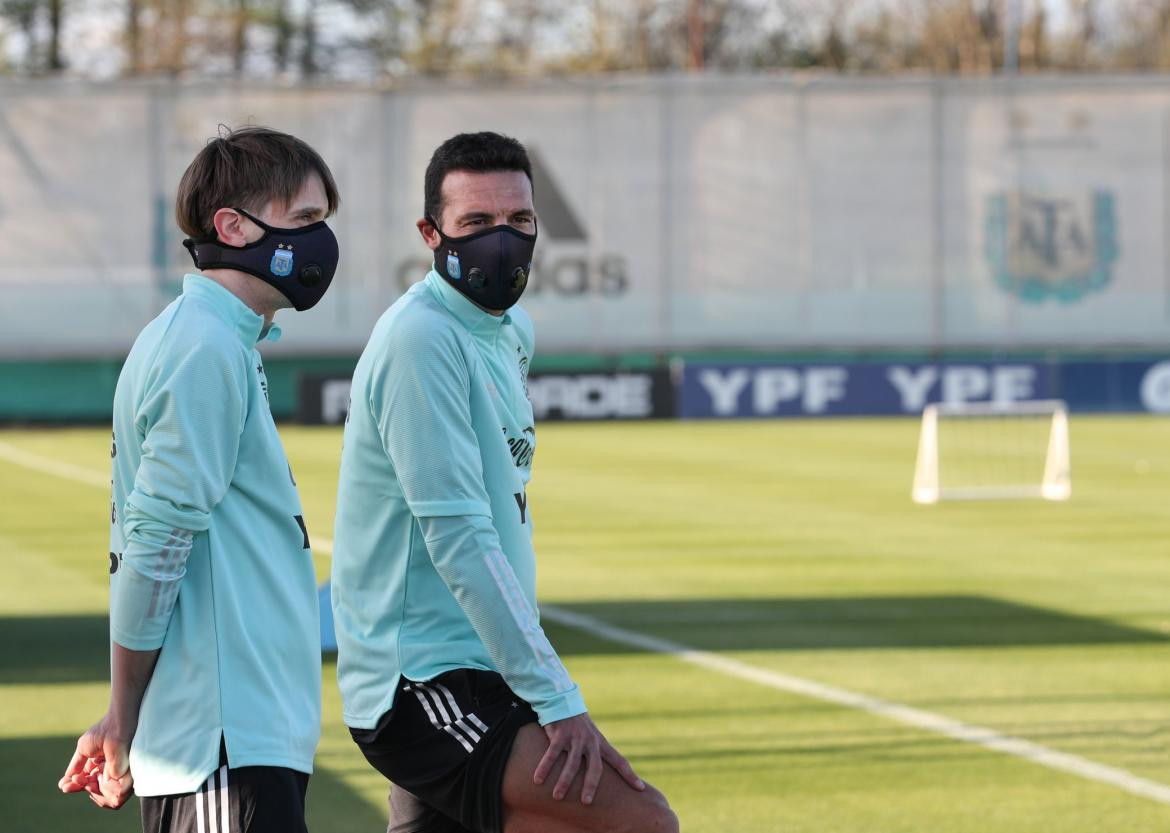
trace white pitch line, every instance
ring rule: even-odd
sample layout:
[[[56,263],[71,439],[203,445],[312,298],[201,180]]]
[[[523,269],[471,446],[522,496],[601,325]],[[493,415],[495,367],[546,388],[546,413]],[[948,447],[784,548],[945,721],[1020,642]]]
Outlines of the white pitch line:
[[[23,450],[0,440],[0,458],[14,464],[43,473],[101,488],[110,488],[110,473],[102,473]]]
[[[96,471],[23,450],[0,440],[0,459],[42,473],[105,489],[110,488],[110,476]],[[311,536],[312,548],[332,555],[333,543],[331,539]]]
[[[667,655],[710,671],[745,680],[767,687],[865,712],[966,743],[973,744],[1085,779],[1114,786],[1133,795],[1170,805],[1170,787],[1113,767],[976,725],[964,723],[945,716],[796,676],[757,667],[709,652],[694,649],[682,644],[610,625],[596,618],[549,605],[539,607],[543,617],[559,624],[571,627],[613,642]],[[94,471],[27,452],[0,441],[0,458],[41,472],[103,488],[109,485],[108,477]],[[311,542],[314,549],[332,554],[333,542],[326,538],[312,537]]]
[[[716,654],[691,648],[682,644],[610,625],[596,618],[543,604],[540,608],[543,617],[559,624],[569,626],[609,641],[667,655],[714,672],[756,683],[763,686],[858,710],[967,743],[979,746],[1086,779],[1114,786],[1134,795],[1170,805],[1170,787],[1135,775],[1127,771],[1001,733],[989,728],[966,723],[941,715],[796,676],[761,668]]]

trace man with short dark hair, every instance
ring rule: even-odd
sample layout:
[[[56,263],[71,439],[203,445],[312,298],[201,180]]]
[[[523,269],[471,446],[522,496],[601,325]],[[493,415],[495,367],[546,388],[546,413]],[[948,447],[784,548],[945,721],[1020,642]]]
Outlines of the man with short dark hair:
[[[86,792],[97,805],[117,809],[136,791],[140,795],[143,829],[152,833],[304,832],[304,796],[320,731],[320,641],[314,567],[297,490],[270,412],[264,369],[255,345],[280,336],[272,319],[279,308],[309,309],[322,297],[339,261],[337,240],[324,221],[339,205],[338,189],[324,160],[303,141],[284,133],[253,126],[225,133],[207,144],[188,167],[179,186],[175,213],[198,271],[185,276],[182,294],[139,334],[120,374],[114,399],[110,563],[111,696],[108,712],[82,738],[59,786],[65,792]]]
[[[332,575],[332,594],[345,722],[368,760],[393,783],[393,831],[557,832],[564,831],[676,831],[678,823],[661,793],[644,783],[589,719],[583,698],[539,625],[535,594],[535,562],[526,489],[537,438],[525,381],[534,346],[531,320],[516,303],[528,282],[537,232],[529,160],[521,143],[494,133],[458,134],[437,148],[426,171],[424,216],[416,225],[434,256],[434,269],[379,319],[355,372],[342,453]]]

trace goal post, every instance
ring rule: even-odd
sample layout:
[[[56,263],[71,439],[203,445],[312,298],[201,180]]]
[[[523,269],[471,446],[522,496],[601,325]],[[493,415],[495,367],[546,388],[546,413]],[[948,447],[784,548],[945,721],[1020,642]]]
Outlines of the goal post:
[[[912,496],[916,503],[929,504],[944,500],[1039,498],[1054,501],[1067,500],[1071,494],[1070,459],[1067,407],[1060,399],[1004,403],[994,402],[928,405],[923,411]]]

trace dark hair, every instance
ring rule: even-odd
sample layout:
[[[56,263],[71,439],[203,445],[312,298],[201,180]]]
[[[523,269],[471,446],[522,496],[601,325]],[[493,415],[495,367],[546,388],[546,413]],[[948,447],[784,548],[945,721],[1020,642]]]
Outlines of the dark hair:
[[[492,132],[459,133],[444,142],[434,151],[426,170],[424,186],[424,215],[436,223],[440,222],[442,207],[441,186],[447,174],[458,170],[480,173],[503,171],[523,171],[532,184],[532,171],[528,155],[523,145],[516,139]]]
[[[332,174],[320,155],[307,144],[296,137],[264,127],[250,126],[233,130],[222,126],[220,135],[208,141],[185,171],[180,181],[175,205],[176,221],[181,230],[194,238],[209,234],[214,230],[214,215],[221,208],[238,208],[259,213],[273,200],[290,203],[313,173],[318,174],[322,181],[328,203],[326,213],[333,214],[341,201]]]

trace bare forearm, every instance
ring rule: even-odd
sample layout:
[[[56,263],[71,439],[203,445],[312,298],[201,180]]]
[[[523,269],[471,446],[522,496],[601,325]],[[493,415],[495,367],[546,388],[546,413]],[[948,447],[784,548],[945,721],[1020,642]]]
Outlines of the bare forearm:
[[[79,738],[76,750],[58,786],[65,793],[86,792],[95,803],[102,807],[117,809],[125,803],[133,792],[133,778],[129,770],[129,748],[137,728],[139,713],[144,693],[153,673],[160,649],[141,651],[130,650],[114,642],[111,665],[111,696],[109,710],[99,721]]]
[[[153,673],[160,649],[145,651],[130,650],[114,642],[113,648],[111,678],[111,692],[109,715],[126,734],[127,740],[132,736],[137,726],[139,713],[144,693]]]

